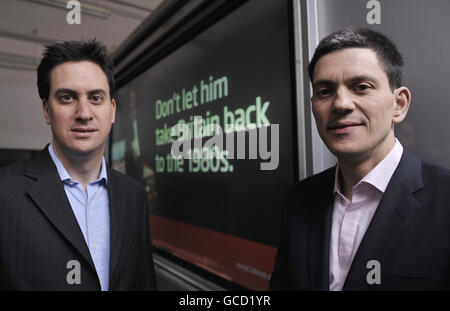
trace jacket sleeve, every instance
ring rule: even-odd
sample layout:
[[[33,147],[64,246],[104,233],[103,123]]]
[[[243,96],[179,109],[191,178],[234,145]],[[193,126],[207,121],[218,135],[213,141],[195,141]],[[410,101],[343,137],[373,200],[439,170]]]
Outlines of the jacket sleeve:
[[[282,207],[281,226],[281,231],[279,244],[275,261],[274,269],[272,273],[270,282],[269,286],[269,290],[287,290],[288,288],[287,280],[288,280],[287,270],[288,260],[287,255],[288,250],[287,248],[289,244],[287,240],[288,240],[288,232],[287,227],[288,223],[287,218],[287,211],[288,207],[287,204]]]
[[[156,280],[154,268],[154,264],[152,250],[151,235],[150,226],[149,209],[148,202],[145,190],[144,191],[144,204],[142,222],[143,220],[142,226],[143,230],[142,231],[143,235],[142,239],[144,244],[143,248],[142,273],[141,286],[140,290],[156,290]]]

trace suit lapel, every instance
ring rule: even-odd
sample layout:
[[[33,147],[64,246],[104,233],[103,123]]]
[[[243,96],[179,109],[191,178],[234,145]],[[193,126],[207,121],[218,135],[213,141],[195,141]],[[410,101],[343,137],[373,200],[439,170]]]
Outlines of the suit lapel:
[[[325,189],[324,194],[319,197],[319,200],[313,208],[308,226],[309,266],[311,285],[311,290],[328,290],[329,286],[329,254],[330,244],[331,224],[333,200],[334,196],[333,192],[334,176],[335,169],[330,169],[329,172],[322,181],[326,181],[328,185],[321,184],[319,189]]]
[[[369,271],[366,266],[368,261],[373,260],[378,260],[381,265],[381,271],[383,266],[383,261],[388,255],[400,236],[406,228],[412,218],[420,207],[419,202],[414,198],[413,193],[424,187],[421,172],[421,161],[405,149],[402,158],[388,185],[380,203],[364,236],[358,249],[348,274],[344,285],[344,289],[351,290],[364,290],[368,288],[366,277]]]
[[[125,210],[124,205],[123,199],[124,197],[123,190],[120,185],[118,178],[116,178],[115,173],[109,168],[107,169],[108,179],[108,189],[110,212],[110,271],[109,275],[110,279],[110,285],[115,284],[114,278],[117,265],[120,254],[120,250],[121,238],[124,234],[124,230],[122,227],[123,214]]]
[[[46,148],[36,159],[31,161],[24,175],[35,180],[35,182],[28,190],[28,194],[35,204],[55,227],[75,248],[90,265],[95,271],[95,268],[88,248],[85,241],[81,230],[68,200],[61,180]]]

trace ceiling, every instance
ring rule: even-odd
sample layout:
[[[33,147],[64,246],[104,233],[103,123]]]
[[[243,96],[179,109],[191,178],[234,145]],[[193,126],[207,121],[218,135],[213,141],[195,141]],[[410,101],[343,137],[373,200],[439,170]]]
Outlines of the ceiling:
[[[111,53],[165,0],[79,0],[81,7],[81,17],[80,24],[71,25],[65,20],[71,9],[66,8],[68,0],[0,0],[0,70],[4,68],[29,71],[35,69],[40,60],[44,45],[52,41],[56,41],[86,39],[95,37],[103,42]]]

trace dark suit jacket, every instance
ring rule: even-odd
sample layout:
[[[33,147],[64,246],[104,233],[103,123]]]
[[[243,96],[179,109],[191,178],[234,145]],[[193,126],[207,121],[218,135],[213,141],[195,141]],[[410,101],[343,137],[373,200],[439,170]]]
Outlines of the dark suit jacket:
[[[0,290],[100,290],[101,288],[89,250],[66,195],[56,168],[46,148],[39,155],[29,160],[11,165],[0,169]],[[109,290],[155,290],[155,279],[151,249],[147,200],[143,186],[138,182],[118,172],[107,168],[110,211],[110,275]],[[81,284],[69,285],[66,279],[67,275],[73,268],[68,269],[66,265],[71,260],[77,260],[80,264]]]
[[[342,290],[450,290],[450,171],[421,162],[418,158],[404,149],[402,158],[392,177],[357,251]],[[332,211],[334,197],[333,192],[335,167],[300,182],[294,186],[288,200],[288,206],[283,215],[282,234],[270,286],[274,290],[329,290],[329,255]],[[369,260],[379,260],[381,267],[381,284],[369,285],[366,278],[370,270],[366,266]]]

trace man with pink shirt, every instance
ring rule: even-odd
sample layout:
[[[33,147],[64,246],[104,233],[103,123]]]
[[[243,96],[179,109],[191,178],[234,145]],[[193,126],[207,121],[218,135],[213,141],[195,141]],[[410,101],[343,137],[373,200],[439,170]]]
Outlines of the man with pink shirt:
[[[402,83],[403,59],[395,45],[385,36],[375,31],[359,28],[346,28],[324,38],[319,44],[308,68],[313,89],[312,108],[319,134],[329,149],[337,157],[338,165],[298,183],[291,190],[283,217],[281,240],[270,285],[273,290],[450,290],[450,197],[447,193],[450,188],[450,171],[425,163],[404,148],[394,135],[394,126],[405,118],[410,105],[411,93]]]

